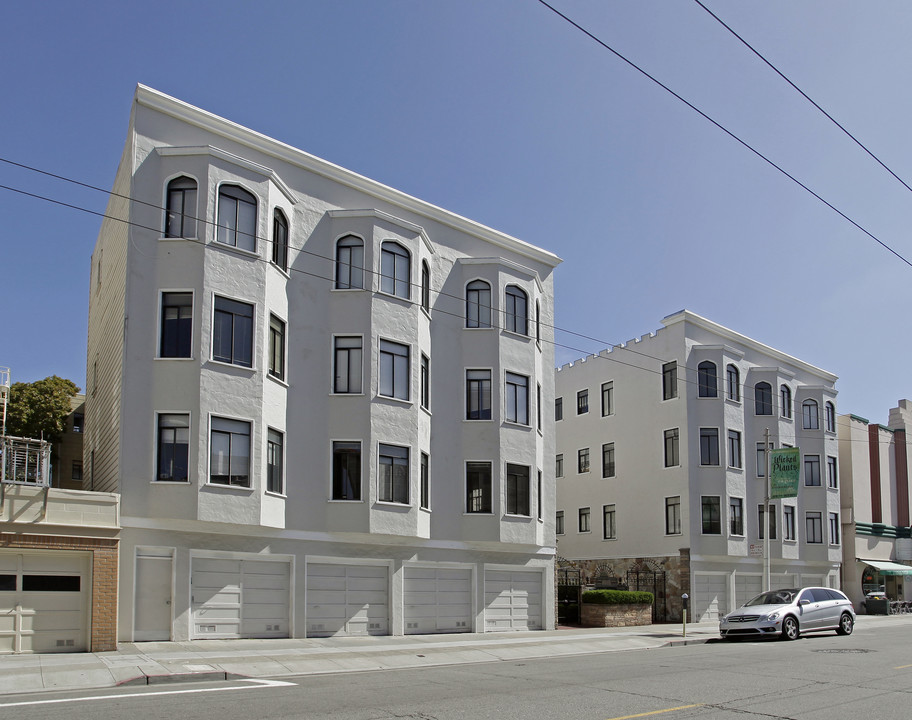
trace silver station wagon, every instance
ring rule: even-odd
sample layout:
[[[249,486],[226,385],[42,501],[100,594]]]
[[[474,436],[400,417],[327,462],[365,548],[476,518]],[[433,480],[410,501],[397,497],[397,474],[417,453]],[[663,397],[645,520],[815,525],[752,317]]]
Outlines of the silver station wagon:
[[[720,633],[723,639],[762,637],[779,637],[784,640],[794,640],[802,633],[822,631],[835,631],[841,635],[849,635],[853,631],[856,614],[851,602],[840,590],[818,587],[808,587],[799,589],[782,589],[765,592],[755,597],[738,609],[724,616],[720,622]]]

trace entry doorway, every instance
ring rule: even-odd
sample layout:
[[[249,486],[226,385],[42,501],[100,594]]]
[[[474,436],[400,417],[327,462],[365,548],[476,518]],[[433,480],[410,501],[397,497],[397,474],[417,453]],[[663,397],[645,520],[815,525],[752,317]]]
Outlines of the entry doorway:
[[[133,641],[171,641],[173,589],[173,548],[145,548],[136,550]]]

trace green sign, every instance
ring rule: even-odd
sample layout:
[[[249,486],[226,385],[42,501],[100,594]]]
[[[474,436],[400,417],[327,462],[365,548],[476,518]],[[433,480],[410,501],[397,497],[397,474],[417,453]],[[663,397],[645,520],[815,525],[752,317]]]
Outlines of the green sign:
[[[797,497],[798,493],[800,470],[800,450],[796,448],[787,448],[770,451],[770,495],[771,499]]]

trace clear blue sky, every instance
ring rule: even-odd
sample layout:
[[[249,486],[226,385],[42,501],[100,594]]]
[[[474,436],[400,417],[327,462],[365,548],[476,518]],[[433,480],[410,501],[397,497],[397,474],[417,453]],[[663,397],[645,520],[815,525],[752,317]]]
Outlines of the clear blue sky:
[[[910,311],[911,268],[699,116],[534,0],[360,0],[260,2],[56,2],[3,3],[0,54],[0,157],[110,189],[125,137],[135,83],[147,85],[562,256],[555,283],[557,326],[600,339],[596,343],[558,334],[560,363],[658,329],[664,316],[686,308],[839,375],[839,409],[885,423],[888,409],[912,393]],[[908,259],[912,257],[912,195],[823,118],[692,0],[552,0],[554,5],[776,162]],[[709,6],[912,185],[912,82],[912,4],[901,0],[863,2],[840,0],[704,0]],[[0,366],[11,366],[14,382],[59,374],[84,385],[89,258],[101,219],[0,189],[0,328]],[[107,197],[0,163],[0,183],[101,212]]]

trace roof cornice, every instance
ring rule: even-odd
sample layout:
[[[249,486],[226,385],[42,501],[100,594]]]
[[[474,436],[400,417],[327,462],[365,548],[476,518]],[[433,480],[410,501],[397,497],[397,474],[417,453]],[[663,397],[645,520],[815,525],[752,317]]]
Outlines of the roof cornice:
[[[387,186],[209,112],[196,107],[142,84],[137,84],[134,102],[287,162],[401,208],[430,218],[442,224],[522,255],[553,268],[560,264],[561,259],[552,253]]]
[[[722,337],[741,344],[791,365],[798,367],[807,372],[816,375],[826,382],[833,383],[837,382],[838,376],[785,353],[716,323],[685,309],[664,318],[662,322],[664,326],[668,327],[681,322],[686,322],[709,331]]]

